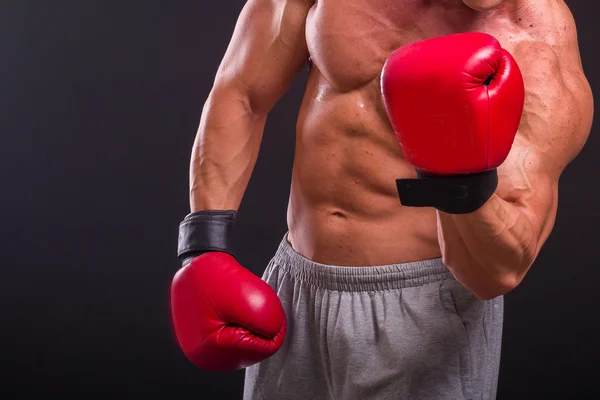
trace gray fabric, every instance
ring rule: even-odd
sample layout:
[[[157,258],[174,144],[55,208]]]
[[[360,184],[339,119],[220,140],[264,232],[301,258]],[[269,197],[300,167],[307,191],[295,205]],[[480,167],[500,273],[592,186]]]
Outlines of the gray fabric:
[[[373,267],[339,267],[315,263],[296,253],[285,238],[262,278],[274,288],[281,300],[287,316],[288,332],[282,348],[272,357],[246,369],[244,400],[309,400],[332,399],[346,400],[387,399],[495,399],[500,356],[503,308],[503,297],[487,301],[479,300],[453,278],[440,259]]]

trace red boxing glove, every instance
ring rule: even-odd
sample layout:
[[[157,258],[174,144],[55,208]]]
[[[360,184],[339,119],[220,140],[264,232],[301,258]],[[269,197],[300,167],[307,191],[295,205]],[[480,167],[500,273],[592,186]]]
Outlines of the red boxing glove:
[[[383,99],[391,124],[406,158],[417,169],[418,179],[400,179],[396,181],[402,205],[435,207],[442,211],[458,214],[473,212],[483,205],[493,194],[497,186],[496,168],[505,160],[511,148],[522,114],[524,102],[524,87],[522,75],[514,59],[493,36],[481,33],[462,33],[413,43],[399,48],[390,55],[383,68],[381,83]]]
[[[171,308],[176,336],[183,351],[190,361],[200,368],[213,371],[228,371],[243,368],[266,359],[275,353],[282,345],[286,330],[286,321],[285,314],[279,299],[273,289],[265,282],[251,272],[242,267],[231,255],[221,252],[209,252],[194,258],[175,274],[171,288]]]

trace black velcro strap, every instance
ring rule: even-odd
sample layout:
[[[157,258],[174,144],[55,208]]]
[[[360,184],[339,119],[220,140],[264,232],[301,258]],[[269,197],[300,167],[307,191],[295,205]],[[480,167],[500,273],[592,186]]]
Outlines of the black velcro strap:
[[[225,252],[235,257],[235,232],[236,212],[232,210],[205,210],[189,214],[181,223],[179,227],[178,250],[178,259],[183,261],[199,255],[206,252],[213,251]]]
[[[434,176],[418,171],[418,179],[397,179],[396,183],[399,196],[402,205],[416,207],[434,207],[441,211],[452,214],[464,214],[473,212],[480,208],[494,193],[498,184],[497,170],[493,169],[482,173],[448,176]]]

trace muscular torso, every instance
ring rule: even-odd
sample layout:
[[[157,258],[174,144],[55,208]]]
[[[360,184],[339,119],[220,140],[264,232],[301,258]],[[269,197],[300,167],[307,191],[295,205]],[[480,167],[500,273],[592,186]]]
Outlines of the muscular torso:
[[[400,206],[394,179],[416,175],[414,168],[404,160],[383,108],[379,83],[381,69],[388,55],[395,49],[405,44],[437,36],[469,31],[486,32],[498,38],[503,46],[511,52],[522,43],[532,43],[532,51],[536,51],[536,42],[551,47],[563,28],[571,29],[561,16],[568,12],[563,2],[552,0],[505,1],[503,5],[493,11],[477,12],[465,6],[461,0],[318,0],[311,9],[306,22],[306,39],[313,65],[309,73],[308,82],[297,125],[296,150],[288,215],[289,239],[295,249],[307,258],[326,264],[360,266],[398,263],[440,257],[437,235],[436,211],[430,208],[409,208]],[[526,76],[526,90],[530,93],[543,93],[534,86],[536,69],[523,65],[531,62],[515,56]],[[513,191],[519,176],[505,177],[501,170],[499,191]],[[550,76],[539,76],[539,80],[560,79],[549,65],[539,69]],[[577,63],[572,49],[565,49],[565,63]],[[518,164],[520,156],[512,153],[506,163]],[[520,168],[506,168],[506,174],[514,175]],[[534,107],[529,100],[525,112]]]

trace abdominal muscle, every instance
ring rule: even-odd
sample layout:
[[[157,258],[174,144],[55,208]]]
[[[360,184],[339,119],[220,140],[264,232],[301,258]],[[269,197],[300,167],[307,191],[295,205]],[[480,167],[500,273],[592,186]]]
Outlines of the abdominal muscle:
[[[404,44],[433,37],[468,31],[486,32],[496,37],[507,50],[511,51],[520,43],[557,43],[572,24],[569,10],[562,1],[540,0],[517,0],[504,3],[494,11],[479,13],[467,7],[459,0],[400,0],[391,2],[384,0],[318,0],[309,13],[306,25],[307,46],[315,65],[310,72],[297,126],[296,148],[288,213],[289,240],[295,250],[307,258],[323,264],[350,266],[369,266],[408,262],[440,257],[440,250],[437,238],[437,218],[435,209],[406,207],[400,205],[395,185],[396,178],[415,177],[415,169],[404,159],[383,107],[379,84],[380,73],[387,55]],[[528,89],[537,100],[539,90],[529,84]],[[579,64],[579,57],[570,57],[565,62]],[[522,63],[522,70],[532,70]]]
[[[400,205],[395,185],[395,178],[415,176],[415,169],[405,161],[382,106],[377,79],[362,87],[345,93],[338,93],[316,69],[310,72],[305,97],[298,118],[296,147],[288,212],[289,240],[295,250],[308,259],[324,264],[348,266],[368,266],[392,264],[440,257],[435,210],[428,208],[408,208]]]
[[[459,0],[440,0],[433,2],[422,0],[318,0],[309,13],[306,22],[307,46],[314,64],[309,74],[305,95],[298,118],[295,156],[288,213],[289,240],[296,251],[307,258],[323,264],[349,266],[374,266],[415,261],[440,257],[437,230],[436,210],[429,208],[401,207],[395,184],[397,178],[416,177],[415,169],[404,159],[383,107],[379,83],[380,73],[387,56],[398,47],[409,42],[452,33],[455,16],[470,18],[472,12]]]

